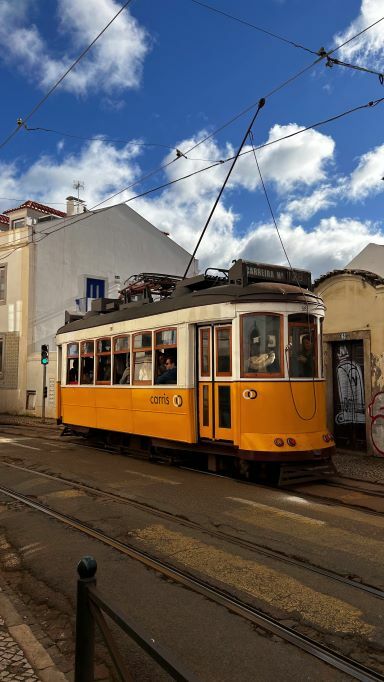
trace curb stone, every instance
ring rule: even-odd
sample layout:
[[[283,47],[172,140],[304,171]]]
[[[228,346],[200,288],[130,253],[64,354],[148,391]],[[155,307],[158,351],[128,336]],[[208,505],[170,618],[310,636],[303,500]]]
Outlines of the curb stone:
[[[58,670],[50,656],[34,635],[30,627],[24,623],[22,616],[17,612],[8,597],[2,592],[0,592],[0,616],[4,621],[11,637],[18,645],[36,674],[42,682],[68,682],[68,678],[60,671]]]

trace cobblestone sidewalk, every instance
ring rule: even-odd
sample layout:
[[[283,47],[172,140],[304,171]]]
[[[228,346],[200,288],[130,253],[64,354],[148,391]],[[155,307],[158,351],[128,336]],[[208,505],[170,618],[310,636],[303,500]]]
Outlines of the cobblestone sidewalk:
[[[40,678],[37,677],[16,641],[11,636],[4,620],[0,616],[0,680],[8,682],[18,681],[23,682],[39,682]]]

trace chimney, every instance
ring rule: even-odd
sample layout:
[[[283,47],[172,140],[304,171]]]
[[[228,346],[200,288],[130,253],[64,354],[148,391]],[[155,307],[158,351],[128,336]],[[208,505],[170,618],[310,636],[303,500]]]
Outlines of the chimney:
[[[67,211],[67,217],[78,215],[86,211],[85,201],[76,197],[72,196],[68,196],[66,199]]]

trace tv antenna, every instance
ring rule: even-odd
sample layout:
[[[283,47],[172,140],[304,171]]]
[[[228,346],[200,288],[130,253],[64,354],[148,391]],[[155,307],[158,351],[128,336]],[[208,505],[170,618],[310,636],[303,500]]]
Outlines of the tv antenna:
[[[77,195],[78,205],[80,201],[79,194],[80,189],[84,190],[85,188],[85,187],[84,183],[78,180],[74,180],[73,183],[73,189],[77,190]]]

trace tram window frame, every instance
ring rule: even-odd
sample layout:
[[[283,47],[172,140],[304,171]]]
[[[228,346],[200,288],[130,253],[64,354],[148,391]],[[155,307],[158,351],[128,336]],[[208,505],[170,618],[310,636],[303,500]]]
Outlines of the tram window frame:
[[[79,386],[79,342],[69,342],[66,347],[66,385],[73,386]],[[77,371],[77,379],[76,381],[69,381],[69,374],[72,369]],[[69,350],[71,346],[77,346],[77,353],[74,353]],[[70,367],[70,362],[77,360],[77,370],[75,368],[73,365]]]
[[[131,373],[132,369],[131,356],[131,334],[122,334],[112,338],[112,354],[113,358],[112,373],[112,384],[115,386],[131,386]],[[116,380],[116,375],[115,360],[116,356],[125,356],[125,368],[123,371],[119,380]],[[116,350],[116,343],[121,339],[127,339],[127,347],[121,350]],[[124,376],[125,370],[129,366],[129,371],[125,378],[125,381],[121,381]],[[128,357],[128,364],[127,361],[127,355]]]
[[[215,377],[232,377],[232,324],[216,325],[215,328]],[[225,330],[229,330],[229,349],[230,347],[229,355],[229,359],[230,367],[229,371],[218,371],[219,361],[219,345],[218,336],[219,332]]]
[[[204,327],[199,329],[199,351],[200,359],[199,357],[200,365],[200,377],[209,379],[211,376],[211,327]],[[207,363],[208,367],[206,371],[204,369],[204,350],[203,339],[205,335],[208,341],[207,350]]]
[[[146,330],[132,334],[132,339],[132,384],[135,385],[152,385],[153,381],[153,336],[152,331]],[[136,367],[136,358],[138,353],[142,353],[146,354],[151,353],[151,379],[135,379]],[[145,346],[135,346],[135,341],[139,336],[143,337],[145,334],[150,335],[151,339],[151,345]]]
[[[87,386],[94,385],[95,369],[95,343],[94,339],[89,339],[80,342],[80,366],[79,381],[80,385]],[[82,380],[85,375],[83,371],[83,366],[85,366],[84,360],[89,359],[87,358],[92,358],[93,362],[92,380],[90,382]],[[89,352],[83,352],[83,346],[86,344],[92,344],[93,348],[93,353]]]
[[[307,380],[311,381],[319,377],[319,364],[318,360],[319,346],[318,341],[317,318],[313,315],[309,315],[305,313],[292,313],[288,315],[288,339],[290,350],[290,354],[288,357],[288,371],[290,379],[294,379]],[[297,359],[298,357],[304,336],[309,336],[312,340],[312,355],[314,363],[314,370],[312,374],[307,376],[300,374],[293,370],[296,373],[292,373],[293,363],[293,353],[296,352]],[[299,346],[296,350],[292,340],[293,334],[290,333],[292,328],[301,329],[304,331],[300,336],[301,338]],[[297,318],[292,320],[290,318]],[[301,320],[298,319],[300,316]]]
[[[171,326],[173,327],[167,327],[154,330],[154,350],[155,358],[154,369],[155,375],[154,380],[156,386],[156,379],[161,376],[161,374],[157,374],[158,370],[158,362],[160,355],[164,356],[168,354],[167,351],[170,351],[169,354],[174,361],[177,370],[178,365],[177,361],[177,327]],[[168,331],[175,332],[175,337],[176,341],[173,343],[157,343],[158,334],[161,334]],[[169,386],[175,386],[177,383],[177,379],[176,382],[171,384],[163,383],[160,384],[162,388]]]
[[[284,372],[283,344],[284,334],[284,316],[280,313],[259,311],[261,312],[255,312],[245,313],[240,315],[240,374],[241,378],[256,379],[262,379],[266,378],[270,379],[275,378],[284,378]],[[276,353],[276,359],[278,359],[280,368],[279,372],[269,372],[245,371],[244,334],[244,322],[251,317],[273,317],[279,319],[279,343],[276,342],[274,347],[279,349],[279,354]],[[249,362],[251,355],[246,359]]]
[[[101,337],[95,340],[95,375],[96,381],[94,382],[98,385],[111,385],[112,369],[112,344],[111,337]],[[105,358],[105,357],[110,359],[109,370],[110,376],[109,380],[99,380],[99,358]],[[99,344],[105,342],[109,342],[109,351],[99,351]]]

